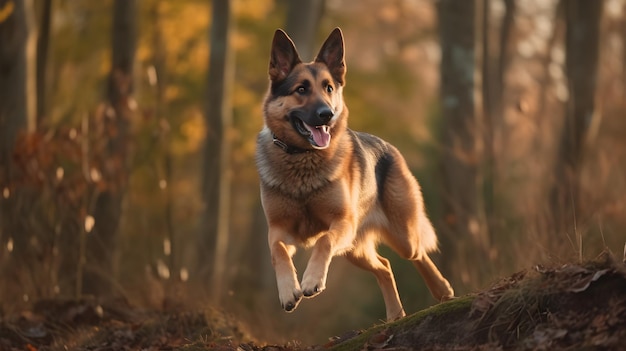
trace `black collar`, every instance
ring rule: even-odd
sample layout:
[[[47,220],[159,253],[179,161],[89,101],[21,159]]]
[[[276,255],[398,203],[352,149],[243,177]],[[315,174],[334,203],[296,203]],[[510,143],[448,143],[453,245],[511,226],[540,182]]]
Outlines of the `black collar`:
[[[281,140],[277,138],[277,136],[273,133],[272,132],[273,143],[284,151],[288,154],[296,154],[303,153],[311,151],[310,150],[304,149],[297,147],[289,145]]]

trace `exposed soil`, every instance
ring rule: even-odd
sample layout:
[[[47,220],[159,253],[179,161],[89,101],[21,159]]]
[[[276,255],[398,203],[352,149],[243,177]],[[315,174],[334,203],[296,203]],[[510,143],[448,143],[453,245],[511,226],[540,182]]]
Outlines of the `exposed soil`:
[[[583,349],[616,350],[626,349],[626,269],[622,263],[617,263],[606,254],[597,261],[581,265],[570,264],[552,268],[537,266],[532,270],[521,272],[500,281],[488,290],[427,309],[399,321],[372,328],[358,336],[335,344],[336,349],[414,349],[437,350],[579,350]]]
[[[32,310],[0,319],[0,350],[194,350],[300,350],[333,349],[348,350],[379,349],[397,350],[405,349],[444,350],[615,350],[626,349],[626,266],[604,254],[599,260],[583,264],[571,264],[558,267],[536,267],[531,270],[520,272],[498,282],[488,290],[456,299],[427,309],[392,323],[382,324],[363,331],[348,331],[340,337],[334,337],[325,345],[273,345],[253,339],[239,321],[215,310],[196,312],[165,312],[141,311],[120,303],[102,304],[92,300],[68,301],[48,300],[37,303]]]

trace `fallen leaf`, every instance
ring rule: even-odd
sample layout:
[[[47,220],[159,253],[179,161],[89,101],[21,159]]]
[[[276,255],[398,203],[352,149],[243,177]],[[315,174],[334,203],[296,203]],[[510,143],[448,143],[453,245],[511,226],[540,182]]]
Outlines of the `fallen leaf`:
[[[527,341],[527,346],[532,348],[536,348],[540,346],[544,347],[551,345],[553,341],[563,338],[564,336],[568,334],[568,331],[564,329],[544,328],[536,328],[531,337]]]
[[[609,269],[604,269],[595,272],[594,274],[587,274],[586,276],[582,277],[576,282],[569,287],[568,291],[576,293],[581,292],[587,289],[591,284],[593,282],[597,280],[608,272],[609,272]]]
[[[376,349],[381,349],[386,347],[393,338],[393,334],[391,334],[389,329],[386,329],[371,337],[368,341],[366,345],[369,350],[371,348]]]
[[[43,324],[36,324],[38,325],[31,326],[22,330],[22,333],[26,336],[30,338],[41,338],[45,337],[49,334],[48,333]]]

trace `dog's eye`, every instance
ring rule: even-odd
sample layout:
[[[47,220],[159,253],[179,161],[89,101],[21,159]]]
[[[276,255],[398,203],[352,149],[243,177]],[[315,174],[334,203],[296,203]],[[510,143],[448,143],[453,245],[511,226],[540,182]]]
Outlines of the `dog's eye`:
[[[331,86],[330,84],[326,86],[326,90],[328,93],[332,93],[334,89],[332,85]]]
[[[298,94],[302,94],[306,93],[306,88],[303,86],[301,86],[297,88],[296,91]]]

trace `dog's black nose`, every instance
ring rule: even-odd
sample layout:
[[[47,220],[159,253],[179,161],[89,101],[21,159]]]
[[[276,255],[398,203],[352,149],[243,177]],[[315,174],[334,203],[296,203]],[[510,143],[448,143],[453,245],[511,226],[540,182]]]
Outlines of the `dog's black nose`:
[[[323,123],[327,123],[331,120],[334,115],[333,111],[328,107],[324,106],[317,109],[317,115],[321,120]]]

